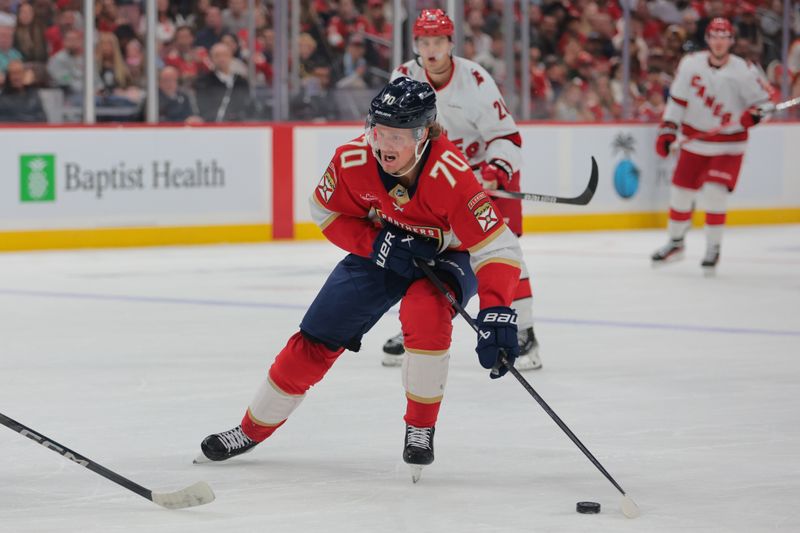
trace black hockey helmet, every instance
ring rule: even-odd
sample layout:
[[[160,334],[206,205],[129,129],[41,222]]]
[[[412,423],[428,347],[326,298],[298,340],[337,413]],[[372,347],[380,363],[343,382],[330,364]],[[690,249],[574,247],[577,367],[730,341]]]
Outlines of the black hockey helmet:
[[[436,118],[436,95],[434,90],[428,83],[415,81],[407,77],[399,77],[386,85],[371,102],[367,118],[367,127],[369,128],[377,124],[402,129],[414,129],[427,127],[433,124]]]

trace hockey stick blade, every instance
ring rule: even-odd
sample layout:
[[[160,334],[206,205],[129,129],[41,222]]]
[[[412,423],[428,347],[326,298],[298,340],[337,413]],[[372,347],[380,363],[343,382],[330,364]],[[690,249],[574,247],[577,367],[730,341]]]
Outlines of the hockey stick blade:
[[[595,159],[592,155],[591,160],[592,168],[590,178],[586,188],[579,196],[571,198],[561,197],[522,192],[499,190],[491,190],[486,192],[491,196],[498,198],[527,200],[539,202],[576,205],[586,205],[590,202],[594,195],[599,181],[599,176],[598,167]]]
[[[200,481],[190,486],[178,491],[167,493],[151,492],[151,500],[162,507],[172,510],[203,505],[207,504],[215,500],[215,495],[210,487],[206,482]]]
[[[205,482],[199,482],[176,492],[166,493],[156,493],[120,475],[32,429],[0,413],[0,423],[20,434],[57,453],[63,457],[153,502],[162,507],[169,509],[177,509],[202,505],[212,502],[215,498],[213,491]]]

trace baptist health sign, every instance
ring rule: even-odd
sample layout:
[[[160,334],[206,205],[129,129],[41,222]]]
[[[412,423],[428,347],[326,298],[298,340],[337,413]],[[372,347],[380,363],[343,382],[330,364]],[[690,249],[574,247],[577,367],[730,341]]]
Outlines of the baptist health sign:
[[[271,221],[271,132],[263,128],[190,129],[184,128],[112,130],[91,129],[9,130],[0,132],[0,168],[5,179],[0,180],[0,230],[80,229],[143,226],[183,226],[202,225],[267,224]]]

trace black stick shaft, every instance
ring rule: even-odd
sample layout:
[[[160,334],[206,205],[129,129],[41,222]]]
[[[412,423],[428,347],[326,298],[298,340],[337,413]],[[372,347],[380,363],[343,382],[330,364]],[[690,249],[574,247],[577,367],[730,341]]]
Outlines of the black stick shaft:
[[[537,392],[533,388],[527,380],[507,360],[505,353],[501,351],[500,361],[508,370],[522,385],[526,390],[571,440],[622,495],[626,495],[625,491],[620,486],[586,447]],[[467,322],[476,332],[481,334],[477,324],[450,292],[427,264],[418,260],[418,265],[430,280],[447,298],[453,307]]]
[[[578,197],[566,197],[554,196],[523,192],[500,190],[492,190],[486,191],[489,195],[497,198],[516,199],[547,203],[551,203],[575,205],[586,205],[590,202],[594,195],[599,181],[599,174],[597,164],[595,158],[591,156],[591,161],[592,167],[589,181],[584,191]]]
[[[147,499],[152,501],[152,491],[112,471],[76,452],[68,448],[24,425],[0,413],[0,423],[11,429],[68,459],[137,494]]]

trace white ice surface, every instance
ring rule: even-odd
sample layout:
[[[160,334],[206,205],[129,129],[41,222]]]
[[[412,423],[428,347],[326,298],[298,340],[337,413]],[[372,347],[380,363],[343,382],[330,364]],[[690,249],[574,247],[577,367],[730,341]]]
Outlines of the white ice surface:
[[[648,255],[666,239],[662,231],[527,236],[521,241],[534,278],[535,308],[544,368],[524,375],[642,509],[641,518],[627,520],[619,510],[620,495],[511,376],[495,381],[477,363],[472,332],[456,318],[450,378],[436,433],[436,461],[415,486],[401,458],[404,400],[399,371],[380,366],[380,345],[399,329],[394,309],[366,336],[361,353],[345,353],[284,427],[250,454],[224,464],[191,465],[203,436],[235,426],[274,356],[291,334],[341,252],[325,242],[230,246],[0,254],[0,411],[152,490],[171,491],[205,479],[218,497],[210,506],[168,512],[0,426],[0,532],[459,532],[571,532],[800,531],[800,227],[727,228],[718,278],[705,280],[698,265],[704,248],[702,232],[691,233],[685,262],[652,271]],[[574,504],[585,499],[602,503],[600,515],[578,515]]]

